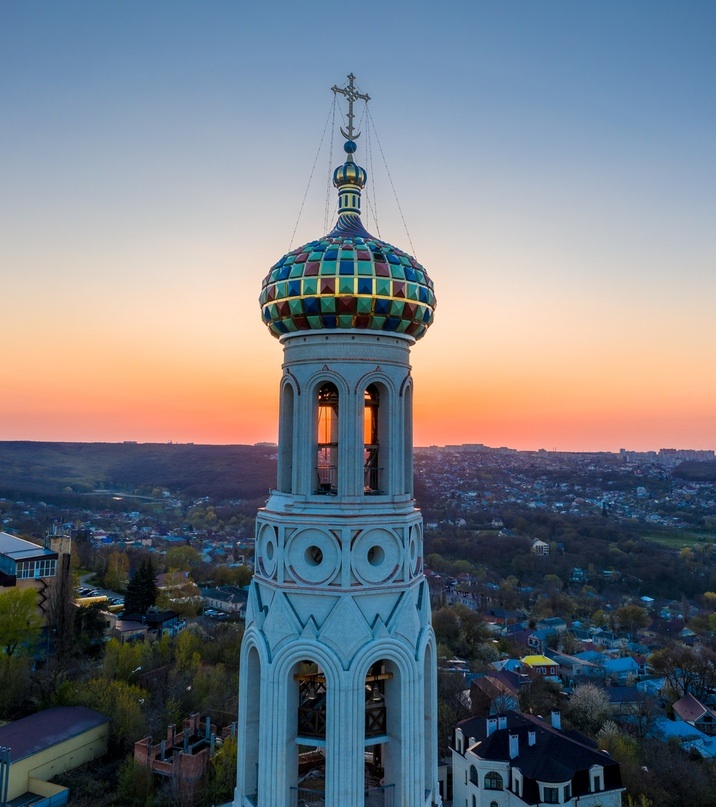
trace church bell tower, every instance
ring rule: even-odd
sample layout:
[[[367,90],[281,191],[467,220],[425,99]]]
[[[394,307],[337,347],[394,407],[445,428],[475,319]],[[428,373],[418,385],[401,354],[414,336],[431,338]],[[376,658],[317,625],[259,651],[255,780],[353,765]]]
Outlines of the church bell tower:
[[[331,88],[348,103],[344,164],[335,169],[332,180],[338,191],[338,221],[330,233],[284,255],[270,270],[261,287],[260,302],[263,320],[284,349],[281,384],[277,486],[257,516],[255,563],[241,654],[237,785],[234,807],[429,807],[440,803],[437,779],[437,742],[436,645],[431,623],[428,587],[423,574],[423,525],[413,498],[411,348],[432,322],[435,305],[434,287],[424,268],[410,255],[370,235],[361,224],[360,204],[368,173],[353,160],[359,135],[354,126],[354,102],[370,99],[357,91],[352,73],[345,88]]]

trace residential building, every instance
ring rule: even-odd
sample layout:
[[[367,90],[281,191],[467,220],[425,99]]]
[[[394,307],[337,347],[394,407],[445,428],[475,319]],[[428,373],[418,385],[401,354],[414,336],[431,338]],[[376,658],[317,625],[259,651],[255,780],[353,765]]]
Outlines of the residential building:
[[[234,614],[241,618],[245,618],[248,598],[248,594],[247,590],[236,586],[226,585],[213,588],[205,588],[201,589],[201,595],[204,607],[217,610],[225,613]]]
[[[544,655],[529,655],[521,658],[521,663],[529,667],[531,671],[548,680],[559,681],[558,672],[559,674],[559,664],[551,658]]]
[[[716,713],[711,709],[705,706],[691,694],[687,693],[684,697],[681,698],[673,704],[674,713],[678,719],[692,726],[707,735],[712,736],[716,735]]]
[[[619,764],[607,754],[596,749],[588,738],[576,732],[561,731],[559,713],[553,713],[551,725],[539,718],[513,711],[494,717],[474,717],[456,724],[452,751],[453,773],[453,804],[457,807],[515,807],[522,805],[557,804],[584,807],[620,807],[623,788]]]
[[[0,532],[0,586],[5,587],[15,586],[20,587],[33,587],[41,591],[46,587],[48,580],[56,576],[57,570],[58,552],[4,532]]]
[[[18,804],[30,804],[34,807],[54,807],[68,803],[69,793],[66,788],[48,782],[52,778],[102,756],[107,752],[109,732],[109,718],[93,710],[83,707],[53,707],[0,727],[0,801],[3,805],[16,799]]]
[[[531,546],[531,551],[535,554],[539,556],[548,556],[550,552],[550,545],[546,542],[539,539],[534,539]]]

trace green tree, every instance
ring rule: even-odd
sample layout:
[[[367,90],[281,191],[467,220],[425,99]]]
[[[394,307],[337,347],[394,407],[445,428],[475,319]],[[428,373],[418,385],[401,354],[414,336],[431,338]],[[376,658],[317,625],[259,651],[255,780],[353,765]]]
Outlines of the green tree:
[[[134,642],[121,643],[113,637],[106,645],[102,671],[105,678],[112,680],[120,680],[129,682],[130,676],[144,666],[145,644]]]
[[[562,652],[571,655],[578,653],[582,649],[582,645],[571,632],[565,631],[560,636]]]
[[[75,577],[70,568],[70,557],[62,554],[58,560],[56,576],[50,580],[46,593],[45,609],[48,632],[47,640],[48,644],[48,656],[51,639],[54,645],[57,656],[65,659],[74,650],[76,630],[76,623],[75,619],[76,611],[75,600],[77,585]]]
[[[136,762],[130,753],[123,761],[118,771],[117,782],[117,803],[127,807],[145,807],[152,802],[152,797],[154,790],[154,774],[143,765]]]
[[[186,572],[176,571],[170,571],[164,575],[164,580],[162,589],[158,595],[156,603],[159,608],[173,610],[185,617],[195,617],[198,613],[202,606],[201,592],[197,585]]]
[[[635,631],[648,625],[650,620],[648,613],[644,608],[636,605],[625,605],[617,609],[615,616],[617,623],[621,629],[626,630],[631,637]]]
[[[68,698],[77,705],[84,705],[108,716],[111,722],[110,733],[110,743],[118,750],[130,749],[136,741],[147,735],[147,726],[143,707],[149,697],[148,692],[137,685],[101,677],[92,679],[81,685],[74,685]]]
[[[462,697],[462,693],[466,686],[464,677],[460,673],[446,672],[438,672],[438,710],[437,719],[438,741],[438,752],[441,757],[450,753],[449,749],[452,742],[452,735],[454,727],[457,722],[470,716],[469,711]]]
[[[235,737],[228,736],[223,742],[211,761],[209,776],[202,801],[207,806],[227,802],[231,800],[236,781],[237,741]]]
[[[229,566],[222,564],[215,567],[213,574],[216,585],[233,585],[243,587],[249,584],[253,574],[250,566]]]
[[[9,720],[16,716],[21,710],[24,702],[29,693],[30,681],[30,659],[23,655],[8,656],[0,655],[0,719]]]
[[[107,618],[104,611],[104,604],[99,602],[95,602],[88,605],[79,607],[75,611],[75,628],[76,636],[80,644],[88,647],[99,643],[104,635],[107,627]]]
[[[716,687],[716,652],[704,646],[691,647],[678,643],[659,650],[652,654],[649,661],[656,674],[664,676],[675,700],[687,694],[691,694],[698,699],[703,700],[711,688]]]
[[[158,594],[156,582],[156,573],[151,559],[145,558],[141,563],[137,571],[129,581],[125,598],[125,612],[129,614],[134,613],[146,614],[149,608],[155,605]]]
[[[22,588],[12,587],[0,593],[0,647],[6,656],[10,657],[16,654],[24,652],[29,653],[38,640],[43,626],[43,621],[38,612],[38,594],[34,588]]]
[[[126,586],[129,573],[129,558],[125,552],[113,551],[109,556],[103,578],[105,587],[117,592],[123,592]]]
[[[561,710],[563,701],[562,688],[560,684],[546,679],[539,675],[534,675],[528,687],[521,688],[518,694],[520,711],[541,715],[548,715],[554,710]]]
[[[188,545],[174,546],[167,550],[165,557],[166,568],[170,571],[192,571],[198,567],[201,563],[201,558],[196,549]]]

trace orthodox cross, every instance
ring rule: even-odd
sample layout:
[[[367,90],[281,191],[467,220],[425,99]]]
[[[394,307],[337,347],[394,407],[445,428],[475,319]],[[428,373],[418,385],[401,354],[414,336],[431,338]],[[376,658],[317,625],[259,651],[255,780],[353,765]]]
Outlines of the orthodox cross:
[[[357,91],[354,84],[355,77],[352,73],[348,75],[349,82],[347,87],[341,88],[335,85],[331,88],[334,94],[341,94],[345,96],[348,101],[348,130],[340,129],[341,134],[349,140],[355,140],[360,136],[360,132],[355,132],[353,123],[354,119],[353,105],[356,100],[360,99],[367,102],[371,98],[366,94],[362,94]]]

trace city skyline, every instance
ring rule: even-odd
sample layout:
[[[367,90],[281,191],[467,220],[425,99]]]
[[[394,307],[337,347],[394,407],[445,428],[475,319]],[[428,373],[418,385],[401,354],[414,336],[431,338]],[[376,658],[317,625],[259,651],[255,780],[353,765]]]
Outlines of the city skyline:
[[[514,3],[361,5],[342,19],[328,2],[244,8],[232,3],[6,3],[0,10],[0,164],[5,192],[0,203],[3,394],[0,398],[0,440],[250,443],[276,440],[280,348],[262,325],[257,301],[261,280],[274,262],[287,251],[331,101],[330,87],[353,72],[371,110],[410,234],[408,238],[377,160],[373,172],[361,138],[356,158],[378,187],[381,238],[414,254],[434,279],[438,303],[432,337],[414,348],[415,445],[478,443],[524,449],[600,451],[716,448],[714,217],[716,212],[712,38],[716,9],[706,2]],[[324,149],[291,246],[323,235],[327,159]],[[326,39],[352,40],[356,46],[337,55]],[[334,145],[333,168],[342,160]]]

